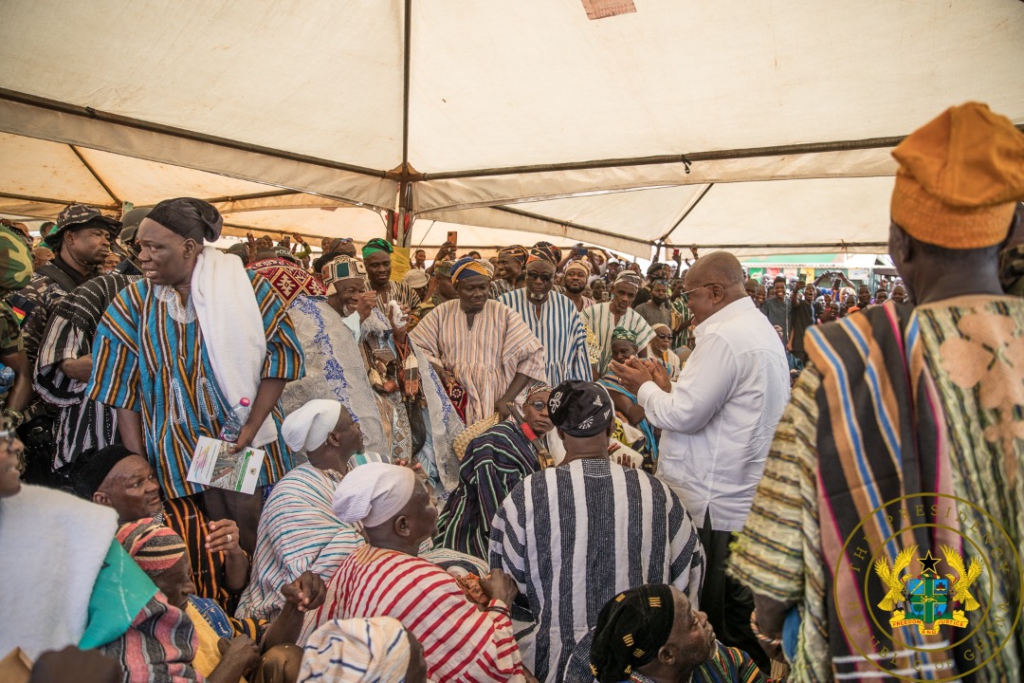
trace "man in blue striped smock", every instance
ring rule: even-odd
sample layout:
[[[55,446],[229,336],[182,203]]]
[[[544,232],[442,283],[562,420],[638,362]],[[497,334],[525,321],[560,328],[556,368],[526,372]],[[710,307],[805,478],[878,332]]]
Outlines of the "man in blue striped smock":
[[[297,453],[305,453],[309,461],[292,470],[276,484],[262,512],[250,583],[240,599],[236,615],[242,618],[274,619],[287,602],[280,592],[281,587],[296,580],[305,571],[311,571],[328,582],[346,556],[363,544],[363,539],[352,525],[342,523],[332,511],[332,499],[336,488],[348,468],[350,458],[363,449],[363,441],[359,426],[350,413],[338,400],[316,398],[288,415],[281,428],[290,448]]]
[[[567,452],[560,465],[529,475],[505,500],[491,524],[490,565],[511,575],[526,598],[534,622],[516,634],[526,666],[542,681],[559,681],[577,642],[596,625],[600,609],[619,592],[648,583],[670,583],[696,602],[703,580],[706,559],[690,516],[670,489],[652,475],[612,463],[606,454],[614,425],[614,408],[607,390],[595,383],[571,381],[558,386],[549,396],[549,413]]]
[[[593,374],[587,352],[585,328],[573,302],[564,295],[552,291],[556,266],[547,250],[534,250],[525,268],[526,284],[524,288],[514,290],[499,297],[497,301],[515,310],[544,346],[548,383],[553,386],[570,379],[591,381]]]
[[[252,551],[262,497],[211,489],[185,480],[199,436],[218,436],[233,406],[248,397],[252,407],[233,448],[236,452],[249,445],[266,451],[259,484],[271,485],[293,467],[293,459],[278,431],[283,417],[279,399],[286,383],[303,376],[303,352],[281,300],[264,278],[245,270],[238,259],[204,243],[218,239],[223,222],[218,210],[203,200],[186,198],[161,201],[141,222],[137,236],[144,279],[125,287],[117,294],[101,319],[93,349],[93,369],[86,396],[117,409],[119,435],[129,451],[149,457],[166,498],[177,498],[202,493],[207,511],[216,518],[227,517],[238,523],[242,548]]]
[[[454,380],[460,385],[466,394],[465,423],[471,425],[497,412],[502,419],[508,416],[507,403],[513,401],[530,382],[546,382],[543,349],[540,342],[518,314],[505,305],[488,299],[490,276],[487,267],[466,256],[453,266],[451,278],[460,298],[440,305],[426,315],[409,334],[409,339],[422,350],[449,388]]]
[[[612,354],[611,345],[613,332],[618,326],[637,334],[636,346],[639,350],[639,355],[644,355],[648,344],[655,338],[655,333],[645,319],[631,307],[641,283],[639,276],[631,271],[625,271],[618,276],[611,287],[611,300],[585,309],[581,314],[582,321],[589,331],[596,337],[600,354],[597,376],[603,376],[607,371]]]

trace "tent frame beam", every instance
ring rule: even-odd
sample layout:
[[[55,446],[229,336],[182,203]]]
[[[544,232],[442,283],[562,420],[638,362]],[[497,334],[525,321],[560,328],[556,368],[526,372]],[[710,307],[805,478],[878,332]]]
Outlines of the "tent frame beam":
[[[0,99],[76,117],[85,118],[197,142],[323,167],[380,178],[388,178],[392,175],[384,171],[293,153],[200,133],[114,114],[99,111],[92,108],[73,105],[15,91],[0,87]]]
[[[0,198],[34,203],[49,204],[60,206],[66,206],[72,203],[73,200],[69,200],[54,198],[37,197],[4,192],[0,192]],[[110,210],[120,210],[121,204],[89,204],[95,208]]]
[[[106,182],[96,171],[90,163],[85,158],[76,145],[71,144],[69,146],[73,152],[86,169],[114,202],[119,205],[123,204],[122,200],[115,194]]]
[[[708,193],[715,183],[709,183],[690,204],[685,210],[683,214],[665,234],[658,238],[657,243],[663,245],[665,241],[680,227],[683,222],[703,199]]]
[[[841,253],[846,251],[850,248],[869,248],[883,247],[888,248],[888,242],[852,242],[843,241],[839,242],[804,243],[788,244],[696,244],[700,250],[762,249],[783,250],[788,248],[799,249],[812,248],[834,250]],[[684,246],[680,244],[668,243],[664,245],[676,248]]]
[[[648,246],[653,246],[654,242],[634,238],[607,230],[600,229],[554,218],[513,208],[506,206],[493,206],[488,208],[495,210],[545,222],[567,228],[613,237]]]
[[[641,157],[634,157],[576,162],[477,169],[461,171],[418,174],[416,179],[424,181],[435,180],[463,179],[477,177],[614,168],[636,166],[682,164],[688,167],[695,162],[732,160],[748,158],[799,155],[890,148],[900,144],[906,135],[855,140],[791,144],[785,145]],[[1024,124],[1017,124],[1016,128],[1024,133]]]

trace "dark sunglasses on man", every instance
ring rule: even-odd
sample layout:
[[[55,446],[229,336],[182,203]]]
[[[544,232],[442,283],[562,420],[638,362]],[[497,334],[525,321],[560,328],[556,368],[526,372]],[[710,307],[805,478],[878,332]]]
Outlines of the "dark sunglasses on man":
[[[531,279],[540,280],[544,282],[550,282],[553,278],[553,274],[547,273],[526,271],[526,276]]]

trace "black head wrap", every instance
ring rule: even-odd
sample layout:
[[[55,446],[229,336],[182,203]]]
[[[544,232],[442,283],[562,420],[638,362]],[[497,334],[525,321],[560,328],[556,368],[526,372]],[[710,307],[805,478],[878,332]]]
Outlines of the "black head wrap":
[[[559,385],[552,392],[548,400],[549,412],[553,425],[563,432],[575,437],[590,437],[606,431],[614,416],[613,404],[610,396],[605,388],[595,383],[576,380],[569,380]]]
[[[615,683],[628,680],[635,669],[651,662],[669,639],[675,618],[675,604],[671,586],[664,584],[648,584],[620,593],[602,608],[595,628],[590,655],[592,671],[600,683]]]
[[[72,468],[70,475],[75,493],[82,498],[90,499],[116,464],[133,453],[123,445],[117,444],[100,449],[90,449],[81,453]]]
[[[187,239],[191,238],[199,243],[216,241],[220,236],[223,223],[223,218],[217,209],[206,201],[194,198],[178,198],[162,201],[151,210],[147,217],[164,227]]]

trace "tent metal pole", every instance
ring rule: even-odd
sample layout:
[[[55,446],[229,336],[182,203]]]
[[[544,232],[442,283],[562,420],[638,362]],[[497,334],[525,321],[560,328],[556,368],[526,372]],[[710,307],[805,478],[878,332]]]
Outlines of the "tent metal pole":
[[[279,197],[300,194],[310,194],[308,193],[303,193],[293,190],[282,189],[278,191],[271,191],[259,193],[246,194],[234,196],[226,196],[204,199],[209,203],[213,204],[247,200]]]
[[[72,203],[72,200],[68,200],[59,198],[48,198],[0,192],[0,198],[35,203],[50,204],[62,206],[66,206]],[[89,204],[96,208],[112,210],[119,210],[121,207],[120,203],[111,205],[107,204]]]
[[[404,5],[403,77],[403,111],[402,134],[402,163],[400,169],[396,222],[396,236],[398,245],[408,248],[411,237],[412,217],[412,200],[413,184],[410,180],[409,151],[409,115],[411,76],[411,28],[412,0],[405,0]]]
[[[626,235],[582,225],[575,223],[512,208],[507,206],[492,206],[491,209],[516,215],[557,225],[578,230],[612,237],[649,246],[653,246],[654,242],[633,238]]]
[[[103,189],[118,205],[123,205],[122,200],[115,194],[104,180],[96,171],[93,167],[84,157],[78,148],[74,145],[68,145],[83,165]]]
[[[389,178],[388,172],[259,146],[131,118],[99,111],[92,108],[68,104],[6,89],[0,87],[0,99],[78,117],[119,125],[187,140],[313,165],[380,178]]]
[[[751,158],[891,148],[899,144],[906,136],[892,136],[857,140],[794,144],[764,147],[713,151],[643,157],[634,157],[553,164],[531,165],[421,174],[419,180],[440,180],[478,177],[610,168],[649,165],[688,164],[705,161],[718,161]],[[1024,133],[1024,124],[1017,124],[1016,128]]]
[[[686,209],[683,214],[672,227],[672,228],[659,238],[659,241],[664,245],[665,240],[677,230],[683,222],[714,185],[716,183],[710,183],[704,188],[696,198]]]
[[[696,243],[697,247],[702,250],[713,249],[727,250],[736,249],[773,249],[778,250],[791,248],[796,249],[814,248],[833,249],[841,251],[859,247],[888,247],[888,242],[858,242],[842,241],[840,242],[806,243],[784,244],[712,244]],[[669,243],[673,248],[681,247],[681,244]]]
[[[408,173],[409,153],[409,115],[410,93],[411,59],[411,20],[412,0],[405,0],[404,7],[404,36],[403,59],[403,129],[402,152],[402,165],[401,170],[403,174]]]

